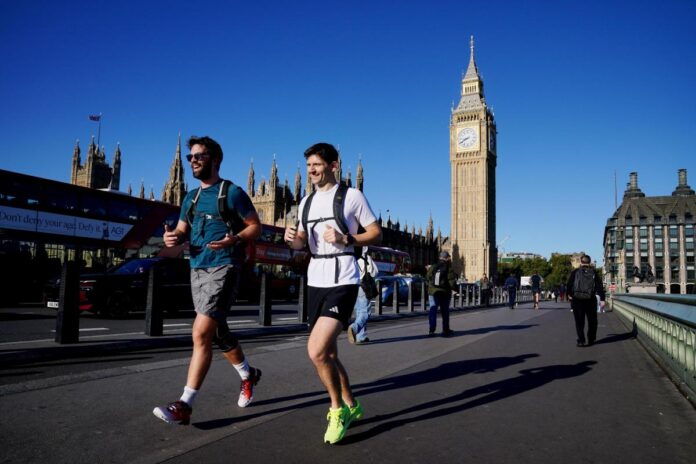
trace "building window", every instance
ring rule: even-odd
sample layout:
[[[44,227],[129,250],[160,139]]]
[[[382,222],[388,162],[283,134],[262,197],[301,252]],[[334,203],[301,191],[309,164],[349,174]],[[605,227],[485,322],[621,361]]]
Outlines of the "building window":
[[[669,227],[669,237],[672,238],[678,238],[678,229],[676,225],[672,225],[670,226]]]
[[[687,224],[684,229],[685,237],[694,237],[694,225],[692,224]]]
[[[663,230],[662,226],[655,226],[654,229],[654,236],[657,237],[662,237],[663,235]]]
[[[625,225],[628,226],[632,226],[632,217],[630,216],[626,216],[625,219]]]
[[[644,225],[646,224],[646,217],[644,216],[640,216],[639,221],[639,225],[643,226]]]
[[[663,266],[659,265],[656,265],[655,268],[655,277],[660,280],[663,279],[664,275],[663,274]]]
[[[643,251],[648,251],[648,246],[647,239],[641,239],[640,242],[640,250]]]
[[[656,225],[661,224],[662,220],[661,216],[657,216],[657,215],[653,218],[655,226]]]
[[[647,226],[641,226],[639,230],[639,235],[642,239],[643,238],[648,236],[648,233]]]
[[[670,215],[669,218],[669,224],[677,224],[677,216],[675,215]]]

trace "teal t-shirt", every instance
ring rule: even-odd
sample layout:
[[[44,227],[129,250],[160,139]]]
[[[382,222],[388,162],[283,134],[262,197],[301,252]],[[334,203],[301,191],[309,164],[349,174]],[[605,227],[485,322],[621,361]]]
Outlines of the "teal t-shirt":
[[[230,247],[219,250],[213,250],[207,247],[208,243],[223,239],[228,230],[224,222],[219,216],[218,205],[218,197],[221,181],[209,187],[202,189],[195,208],[189,237],[190,247],[190,262],[191,268],[206,268],[230,264],[235,265],[242,265],[240,258],[235,256],[234,249],[237,247]],[[237,185],[231,183],[227,197],[227,202],[230,212],[238,215],[243,220],[256,211],[248,195]],[[187,222],[186,216],[191,204],[199,189],[195,189],[188,192],[184,199],[181,209],[180,220]],[[243,243],[237,246],[244,247]]]

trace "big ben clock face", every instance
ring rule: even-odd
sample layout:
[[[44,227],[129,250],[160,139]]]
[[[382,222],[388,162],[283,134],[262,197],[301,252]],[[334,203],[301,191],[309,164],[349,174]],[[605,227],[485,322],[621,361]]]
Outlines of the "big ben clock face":
[[[457,135],[457,144],[458,148],[465,149],[469,149],[477,145],[478,139],[478,133],[474,128],[468,127],[460,130]]]

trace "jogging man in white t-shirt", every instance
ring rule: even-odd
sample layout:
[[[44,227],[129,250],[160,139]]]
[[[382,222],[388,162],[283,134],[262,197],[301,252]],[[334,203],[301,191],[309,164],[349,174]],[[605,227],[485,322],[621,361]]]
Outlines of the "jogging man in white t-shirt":
[[[307,149],[304,154],[307,166],[307,172],[315,192],[303,198],[299,206],[298,217],[302,218],[297,227],[288,227],[285,232],[285,240],[293,249],[301,249],[308,245],[312,256],[308,269],[308,295],[310,334],[308,341],[308,354],[329,394],[331,402],[324,441],[332,444],[341,440],[351,422],[364,416],[362,406],[353,396],[346,370],[338,358],[337,339],[342,330],[346,330],[356,301],[360,281],[354,248],[381,243],[382,232],[375,216],[363,194],[356,189],[340,187],[334,175],[338,165],[338,153],[332,145],[325,143],[318,143]],[[335,217],[335,196],[343,201],[342,218]],[[357,233],[360,225],[365,232]],[[347,228],[344,234],[340,231],[343,227]],[[309,204],[306,215],[304,209]]]

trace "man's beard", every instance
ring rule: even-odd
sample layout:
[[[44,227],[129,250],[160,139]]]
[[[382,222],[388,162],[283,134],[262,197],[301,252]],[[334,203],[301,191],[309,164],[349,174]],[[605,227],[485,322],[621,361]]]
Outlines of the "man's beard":
[[[201,180],[205,180],[211,177],[212,173],[212,163],[206,163],[208,164],[203,164],[201,168],[197,174],[194,170],[192,174],[193,174],[194,178]]]

